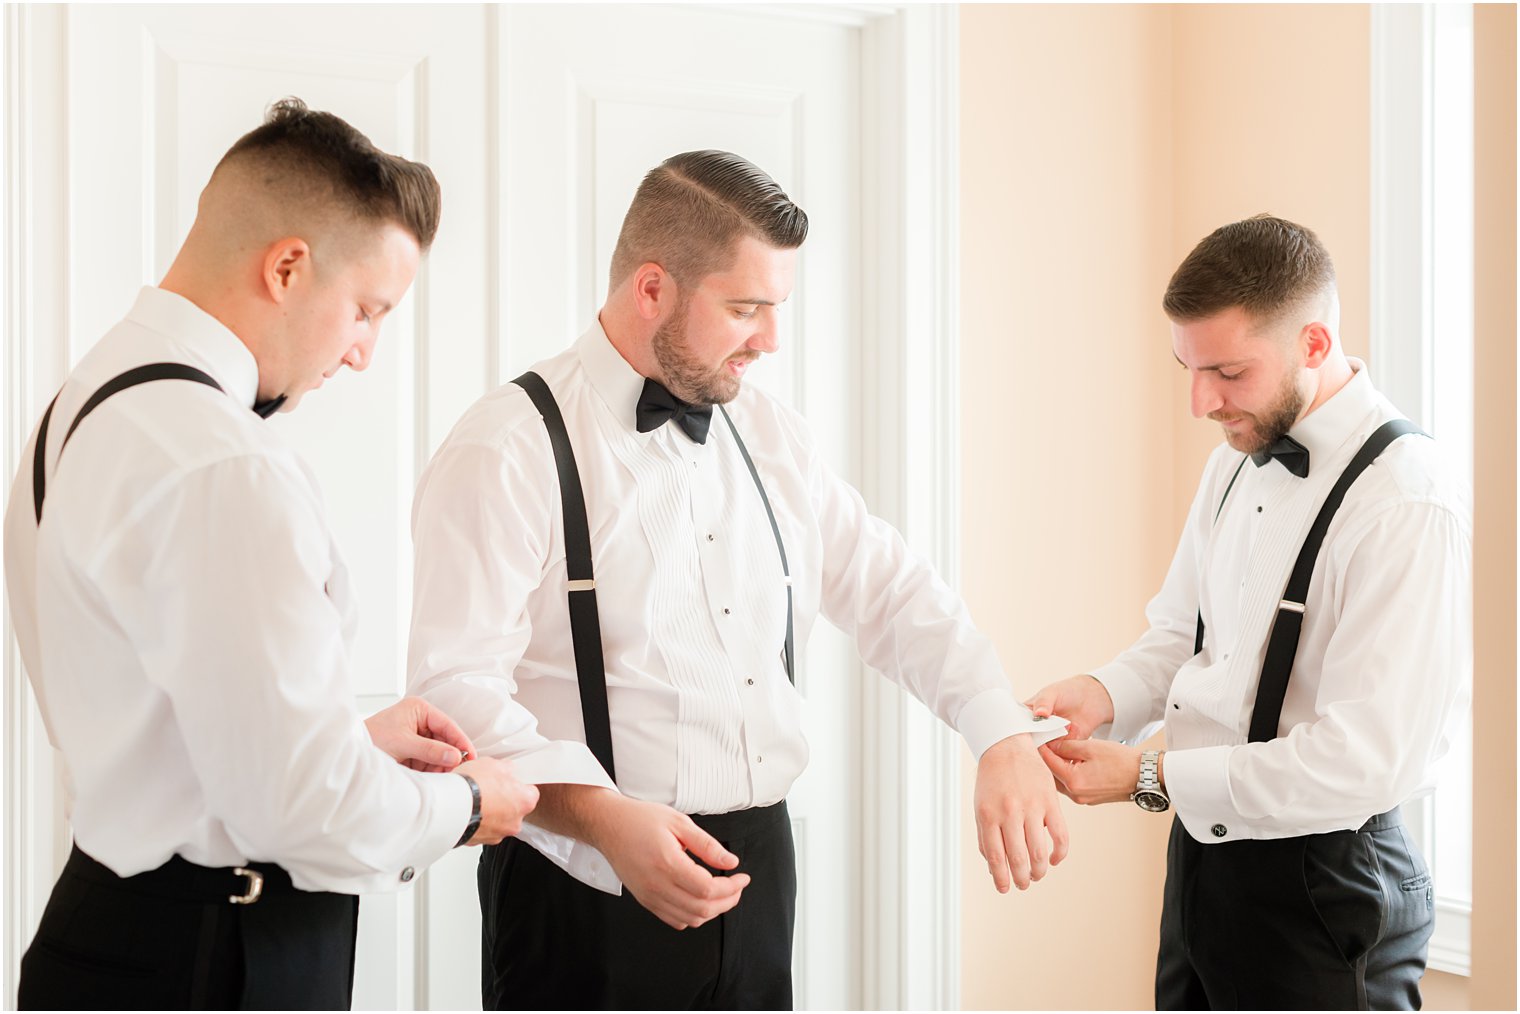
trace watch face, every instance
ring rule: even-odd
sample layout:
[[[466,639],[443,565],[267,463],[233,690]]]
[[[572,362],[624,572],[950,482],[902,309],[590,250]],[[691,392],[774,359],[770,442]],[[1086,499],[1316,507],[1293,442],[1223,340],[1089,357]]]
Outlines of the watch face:
[[[1169,807],[1169,798],[1161,793],[1148,790],[1138,790],[1133,797],[1134,801],[1145,811],[1158,813],[1166,811]]]

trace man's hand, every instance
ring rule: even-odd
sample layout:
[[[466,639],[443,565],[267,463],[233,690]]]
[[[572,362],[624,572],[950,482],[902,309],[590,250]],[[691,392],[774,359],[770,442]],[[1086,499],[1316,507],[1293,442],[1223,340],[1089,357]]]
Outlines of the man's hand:
[[[412,769],[427,772],[449,772],[465,761],[475,756],[473,745],[456,723],[438,708],[421,698],[407,697],[364,720],[372,742],[399,762]]]
[[[1048,717],[1052,714],[1069,719],[1065,740],[1084,740],[1090,738],[1097,728],[1114,720],[1114,713],[1112,699],[1103,684],[1090,675],[1077,675],[1048,685],[1024,703],[1038,717]]]
[[[1022,890],[1045,875],[1049,866],[1059,864],[1068,854],[1068,835],[1054,783],[1027,733],[1008,737],[985,751],[978,764],[975,792],[975,810],[979,847],[999,892],[1007,894],[1011,884]]]
[[[1062,791],[1076,802],[1087,805],[1129,800],[1138,783],[1142,749],[1108,741],[1062,739],[1040,746],[1041,756],[1059,783]]]
[[[523,818],[535,808],[539,798],[538,789],[533,785],[519,781],[514,774],[510,763],[500,759],[485,757],[465,762],[454,769],[454,773],[472,777],[480,788],[482,800],[482,820],[476,832],[465,845],[484,845],[495,844],[520,832]]]
[[[676,930],[699,926],[734,907],[751,878],[745,873],[715,876],[691,857],[719,870],[733,870],[740,861],[687,816],[667,806],[632,799],[607,789],[581,785],[545,785],[544,804],[533,821],[542,828],[583,840],[603,853],[626,888],[647,910]]]

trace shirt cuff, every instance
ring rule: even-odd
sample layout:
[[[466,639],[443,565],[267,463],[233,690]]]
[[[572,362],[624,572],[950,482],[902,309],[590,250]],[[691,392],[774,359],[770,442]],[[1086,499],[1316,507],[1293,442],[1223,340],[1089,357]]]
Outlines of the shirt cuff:
[[[525,753],[505,756],[511,762],[513,774],[521,781],[532,784],[585,784],[619,791],[600,763],[585,745],[577,742],[556,740],[547,742]]]
[[[614,895],[622,894],[622,883],[603,854],[592,846],[573,838],[548,831],[525,821],[517,838],[534,848],[576,880],[598,890]]]
[[[1109,692],[1115,717],[1112,723],[1095,732],[1097,737],[1134,744],[1146,738],[1147,728],[1153,721],[1151,693],[1143,681],[1122,664],[1112,663],[1089,672]]]
[[[1045,719],[1036,719],[1030,710],[1016,701],[1011,690],[1006,688],[993,688],[978,694],[963,706],[956,720],[956,727],[978,760],[987,749],[1011,735],[1030,733],[1036,747],[1064,736],[1068,721],[1055,715]]]
[[[1163,762],[1164,786],[1179,819],[1190,835],[1199,843],[1209,844],[1254,838],[1254,833],[1236,809],[1229,787],[1229,762],[1235,746],[1217,746],[1166,751]]]

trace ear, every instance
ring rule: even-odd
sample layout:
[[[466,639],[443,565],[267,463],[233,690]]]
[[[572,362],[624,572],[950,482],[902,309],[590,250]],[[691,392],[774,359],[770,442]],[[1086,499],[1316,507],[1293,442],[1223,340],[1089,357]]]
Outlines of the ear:
[[[635,271],[632,282],[635,305],[640,317],[646,320],[657,320],[677,304],[677,286],[673,278],[658,263],[646,262]]]
[[[1334,347],[1334,337],[1327,326],[1320,322],[1313,322],[1304,326],[1299,335],[1300,346],[1304,356],[1305,367],[1316,369],[1323,365]]]
[[[306,283],[310,277],[312,264],[310,246],[300,237],[291,236],[274,241],[266,248],[261,265],[261,280],[274,303],[283,303],[296,287]]]

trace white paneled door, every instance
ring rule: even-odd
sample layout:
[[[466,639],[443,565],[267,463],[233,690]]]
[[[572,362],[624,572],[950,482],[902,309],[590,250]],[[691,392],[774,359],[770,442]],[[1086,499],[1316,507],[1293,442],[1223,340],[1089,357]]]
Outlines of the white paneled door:
[[[862,448],[859,235],[861,17],[815,17],[750,8],[438,5],[426,7],[74,6],[47,14],[66,65],[66,93],[53,104],[66,125],[66,198],[56,203],[66,232],[64,335],[30,338],[42,363],[71,363],[127,310],[138,287],[159,280],[192,221],[198,192],[219,156],[276,99],[291,94],[349,119],[382,147],[430,163],[443,185],[445,213],[439,238],[405,303],[388,321],[371,370],[331,383],[290,416],[276,418],[315,468],[362,601],[354,692],[363,711],[375,711],[402,692],[410,590],[409,509],[419,470],[458,415],[485,391],[569,343],[590,321],[605,292],[607,266],[622,214],[643,172],[676,151],[715,147],[740,152],[770,171],[811,214],[812,228],[783,327],[783,346],[750,379],[807,414],[839,472],[857,478]],[[841,636],[820,624],[798,680],[807,700],[812,766],[790,798],[801,858],[796,980],[799,1006],[840,1008],[861,1002],[860,668]],[[479,1005],[479,916],[474,887],[474,851],[460,851],[432,869],[411,892],[364,899],[355,998],[360,1008],[465,1008]],[[35,365],[34,388],[56,380]],[[51,780],[39,772],[36,792],[52,793]],[[22,873],[50,880],[41,866]]]

